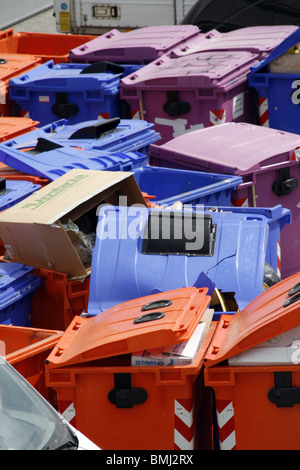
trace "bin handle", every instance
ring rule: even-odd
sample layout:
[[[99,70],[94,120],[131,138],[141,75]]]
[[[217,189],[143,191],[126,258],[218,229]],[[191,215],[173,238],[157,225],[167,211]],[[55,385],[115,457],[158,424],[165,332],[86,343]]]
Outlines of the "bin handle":
[[[289,298],[283,305],[284,309],[285,308],[292,304],[300,299],[300,292],[298,292],[298,293]]]
[[[147,399],[148,395],[145,389],[141,388],[131,388],[131,373],[115,373],[114,378],[115,388],[109,391],[108,396],[108,400],[118,408],[131,408],[136,405],[144,403]]]
[[[288,407],[292,407],[296,404],[300,404],[300,387],[292,387],[292,381],[291,372],[275,372],[274,377],[275,387],[271,388],[268,393],[268,398],[270,402],[276,404],[278,408]]]
[[[115,130],[120,123],[120,118],[116,117],[117,118],[108,119],[98,122],[93,125],[84,127],[75,131],[69,138],[69,140],[82,139],[99,139],[103,133],[107,133],[113,130]]]
[[[146,322],[158,320],[164,317],[165,316],[164,312],[153,312],[137,317],[134,321],[135,324],[144,323]]]
[[[62,118],[67,118],[74,115],[78,114],[79,110],[79,106],[77,104],[67,103],[57,103],[52,106],[52,111],[57,117]]]
[[[155,301],[148,303],[142,307],[141,311],[146,311],[160,308],[164,308],[169,306],[172,305],[172,301],[171,300],[163,299],[161,300]]]

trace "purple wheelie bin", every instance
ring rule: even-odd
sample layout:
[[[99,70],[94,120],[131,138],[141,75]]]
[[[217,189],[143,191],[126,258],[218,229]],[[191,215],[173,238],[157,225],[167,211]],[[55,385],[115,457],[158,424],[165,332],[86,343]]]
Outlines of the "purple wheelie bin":
[[[281,277],[285,278],[300,271],[300,184],[300,139],[299,135],[247,123],[227,123],[220,126],[196,130],[180,136],[162,145],[151,145],[149,151],[149,161],[150,165],[187,169],[242,176],[244,182],[232,191],[231,201],[234,206],[265,207],[273,207],[279,204],[291,211],[292,221],[290,225],[286,225],[281,233],[281,248],[278,252],[278,263],[281,267]]]
[[[161,134],[159,145],[177,136],[193,129],[207,127],[227,122],[256,122],[255,108],[252,94],[253,90],[249,90],[247,80],[251,67],[258,62],[259,54],[255,52],[243,51],[219,51],[200,52],[181,57],[172,58],[166,54],[157,60],[120,80],[120,97],[130,105],[131,115],[154,123],[156,131]]]

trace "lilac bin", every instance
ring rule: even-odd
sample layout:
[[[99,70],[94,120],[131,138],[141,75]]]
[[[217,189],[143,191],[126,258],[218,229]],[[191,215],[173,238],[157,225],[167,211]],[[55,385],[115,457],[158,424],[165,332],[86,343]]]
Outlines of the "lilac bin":
[[[245,123],[228,123],[220,126],[193,131],[178,137],[162,145],[151,145],[149,151],[149,161],[150,165],[178,168],[241,176],[244,181],[231,194],[231,201],[234,206],[267,207],[273,207],[279,204],[291,211],[292,223],[284,227],[281,233],[281,249],[278,253],[278,261],[281,265],[281,277],[285,278],[300,271],[300,259],[299,255],[300,247],[300,167],[299,163],[300,153],[300,135]]]

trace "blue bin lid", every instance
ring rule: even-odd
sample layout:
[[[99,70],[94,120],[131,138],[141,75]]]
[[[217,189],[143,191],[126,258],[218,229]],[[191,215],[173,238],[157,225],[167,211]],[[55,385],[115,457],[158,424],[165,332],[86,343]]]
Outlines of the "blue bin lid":
[[[16,180],[5,180],[5,178],[0,178],[0,211],[4,211],[15,204],[21,201],[36,191],[41,188],[41,186],[28,181]]]
[[[98,221],[96,244],[93,252],[88,315],[95,315],[113,306],[134,298],[184,287],[204,287],[197,284],[203,272],[221,292],[233,292],[240,310],[263,291],[264,269],[268,231],[268,221],[264,215],[250,216],[244,213],[191,211],[171,211],[176,217],[187,218],[187,225],[197,213],[198,223],[203,223],[205,228],[202,249],[197,253],[186,250],[187,246],[184,239],[180,247],[168,239],[167,232],[143,239],[150,220],[163,213],[168,217],[169,211],[138,207],[135,213],[132,208],[105,206],[100,210]],[[166,222],[166,228],[169,222],[167,217]],[[203,240],[198,240],[200,246]]]
[[[261,71],[274,60],[276,59],[300,42],[300,28],[299,28],[291,34],[276,47],[270,53],[267,57],[251,67],[250,71],[250,75],[259,71]]]
[[[51,181],[56,179],[72,169],[78,169],[120,171],[131,171],[135,168],[145,163],[147,159],[145,155],[138,152],[114,152],[95,150],[82,150],[70,147],[64,147],[47,140],[40,139],[39,144],[34,150],[34,154],[12,148],[7,141],[0,148],[0,161],[17,170],[31,175],[44,177]]]
[[[32,273],[35,268],[28,266],[23,265],[25,264],[0,262],[0,310],[8,307],[14,303],[28,295],[38,288],[43,282],[42,278]]]
[[[155,196],[154,202],[163,205],[170,205],[178,201],[184,204],[189,203],[194,200],[213,194],[221,193],[230,189],[236,189],[238,185],[243,184],[243,179],[239,176],[179,169],[150,166],[145,165],[138,168],[134,171],[136,181],[142,191]]]
[[[64,119],[59,120],[27,133],[10,140],[8,144],[11,148],[15,148],[20,150],[26,148],[35,148],[39,137],[68,147],[83,147],[86,149],[91,149],[108,150],[112,152],[117,151],[132,151],[139,150],[146,147],[160,139],[160,134],[153,129],[154,124],[143,120],[127,119],[121,119],[116,117],[111,119],[100,119],[86,121],[72,125],[68,124],[68,120]]]
[[[54,91],[54,92],[67,89],[70,91],[84,92],[91,89],[100,89],[104,92],[106,91],[110,92],[114,90],[118,93],[118,87],[121,74],[105,73],[83,73],[89,64],[66,63],[54,64],[53,59],[30,70],[23,74],[13,78],[9,82],[10,87],[20,87],[38,91],[45,88],[49,92]]]

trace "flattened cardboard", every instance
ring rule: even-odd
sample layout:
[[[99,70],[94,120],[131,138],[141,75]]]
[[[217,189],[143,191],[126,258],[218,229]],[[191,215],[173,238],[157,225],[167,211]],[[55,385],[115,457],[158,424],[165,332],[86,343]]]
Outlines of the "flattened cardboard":
[[[69,220],[75,221],[80,216],[103,203],[118,203],[119,196],[127,196],[127,205],[140,204],[147,206],[146,202],[138,186],[132,173],[85,170],[74,169],[46,186],[16,205],[0,214],[0,237],[7,249],[12,261],[36,267],[44,268],[69,274],[71,278],[81,278],[89,274],[91,266],[84,266],[78,255],[72,242],[72,238],[64,228],[62,224]]]

